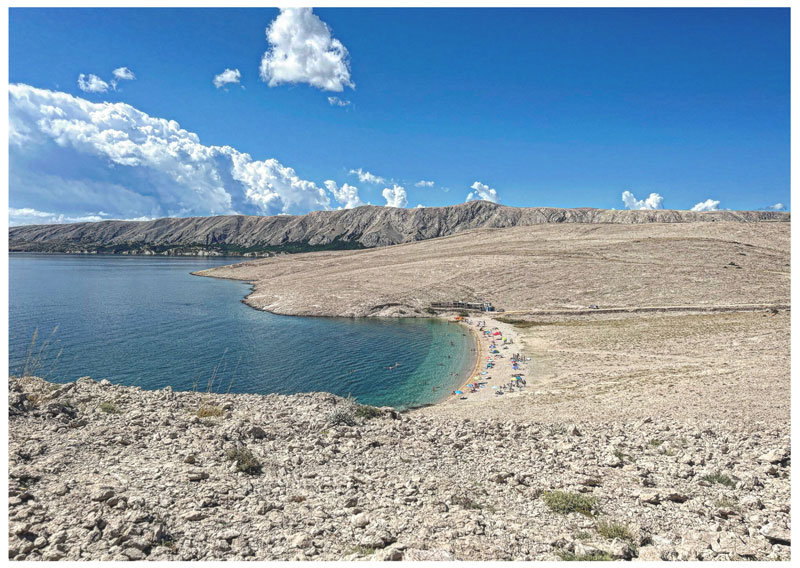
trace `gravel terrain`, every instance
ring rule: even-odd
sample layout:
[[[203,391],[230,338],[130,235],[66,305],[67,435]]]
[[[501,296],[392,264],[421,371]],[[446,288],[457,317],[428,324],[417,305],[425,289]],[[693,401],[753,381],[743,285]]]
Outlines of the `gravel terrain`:
[[[21,560],[262,559],[668,559],[788,559],[790,555],[790,443],[788,430],[770,423],[685,423],[661,416],[634,421],[580,422],[567,423],[445,417],[363,408],[329,394],[269,395],[218,395],[165,390],[147,391],[84,378],[62,386],[27,377],[9,382],[9,558]]]

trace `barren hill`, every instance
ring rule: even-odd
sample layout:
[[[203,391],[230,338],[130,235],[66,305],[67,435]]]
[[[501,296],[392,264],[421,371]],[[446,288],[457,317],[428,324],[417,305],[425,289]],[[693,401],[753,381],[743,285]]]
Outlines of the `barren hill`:
[[[789,223],[716,223],[584,224],[546,224],[498,229],[480,229],[426,241],[358,251],[336,251],[281,256],[207,270],[199,274],[254,282],[254,291],[245,301],[254,307],[284,314],[342,316],[425,315],[431,301],[489,301],[506,310],[577,310],[596,304],[603,308],[673,308],[687,306],[719,307],[790,303]]]
[[[37,225],[14,227],[9,230],[9,247],[13,251],[86,252],[141,254],[245,254],[373,247],[424,240],[451,235],[478,228],[501,228],[547,224],[599,223],[628,224],[661,223],[790,221],[790,214],[765,211],[728,211],[698,212],[669,210],[623,211],[586,208],[572,209],[538,207],[530,208],[515,208],[482,201],[451,206],[410,209],[369,206],[346,210],[312,212],[301,216],[282,215],[269,217],[236,215],[211,217],[167,218],[150,221],[109,221],[55,225]]]

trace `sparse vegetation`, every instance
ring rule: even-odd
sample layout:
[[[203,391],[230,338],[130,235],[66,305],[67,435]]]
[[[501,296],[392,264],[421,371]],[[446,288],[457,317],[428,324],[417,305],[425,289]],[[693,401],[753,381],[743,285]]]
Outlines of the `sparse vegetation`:
[[[664,441],[660,439],[654,438],[649,441],[649,445],[652,447],[659,447]]]
[[[352,554],[356,554],[360,556],[369,556],[375,553],[376,549],[372,547],[359,545],[348,549],[345,553],[345,557]]]
[[[63,352],[61,348],[51,362],[51,350],[59,341],[54,339],[59,327],[60,326],[56,325],[48,338],[37,348],[37,344],[39,333],[38,328],[34,329],[31,342],[28,348],[25,362],[19,376],[23,377],[32,376],[38,376],[45,379],[49,377],[55,368]]]
[[[738,510],[738,506],[736,502],[726,496],[724,496],[716,500],[714,504],[716,508],[730,510],[734,511]]]
[[[332,426],[341,425],[353,426],[357,424],[356,418],[369,419],[380,417],[383,413],[379,408],[372,406],[359,404],[350,394],[346,399],[340,403],[328,414],[327,423]]]
[[[119,410],[115,402],[110,401],[106,401],[100,404],[100,410],[106,413],[113,414],[118,414]]]
[[[565,561],[613,561],[612,557],[606,553],[598,551],[587,554],[576,554],[565,549],[561,549],[556,551],[557,556]]]
[[[369,419],[381,416],[384,413],[378,408],[373,406],[367,405],[357,405],[355,415],[362,418]]]
[[[452,498],[452,503],[465,509],[472,510],[485,510],[492,513],[496,512],[495,506],[489,505],[485,505],[473,499],[469,495],[464,494],[458,495]]]
[[[552,511],[564,514],[576,512],[589,516],[593,516],[597,501],[594,496],[577,493],[573,493],[555,490],[557,491],[547,491],[542,494],[546,504]]]
[[[224,414],[224,410],[221,406],[209,403],[204,403],[197,409],[196,414],[199,418],[218,417],[222,416]]]
[[[44,401],[44,397],[40,394],[36,393],[26,394],[26,397],[29,403],[34,406],[38,406]]]
[[[598,523],[596,532],[605,538],[612,540],[617,539],[625,541],[632,545],[636,544],[636,537],[628,526],[627,524],[606,521]]]
[[[262,472],[262,465],[248,448],[243,445],[239,445],[234,448],[229,449],[227,453],[227,458],[236,463],[237,471],[243,472],[251,475],[255,475]]]
[[[354,412],[352,408],[347,405],[341,405],[331,411],[327,417],[327,423],[332,426],[343,425],[350,426],[354,426],[356,423]]]
[[[719,471],[715,471],[702,477],[702,481],[703,480],[712,484],[720,484],[729,487],[734,487],[736,483],[732,478],[725,474]]]

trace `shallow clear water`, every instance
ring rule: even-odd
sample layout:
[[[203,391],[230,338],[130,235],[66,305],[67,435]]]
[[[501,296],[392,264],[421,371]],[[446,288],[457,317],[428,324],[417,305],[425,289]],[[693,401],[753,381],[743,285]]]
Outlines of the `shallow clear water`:
[[[169,385],[176,389],[206,391],[213,376],[213,392],[284,393],[323,391],[355,396],[362,403],[400,407],[416,406],[441,400],[460,383],[473,366],[473,343],[463,326],[429,319],[319,318],[281,316],[255,310],[240,302],[250,289],[245,283],[192,276],[190,272],[242,259],[11,254],[10,258],[9,373],[20,374],[28,360],[29,366],[52,333],[53,341],[43,352],[37,374],[53,381],[70,381],[83,376],[156,390]],[[33,356],[28,357],[33,333],[39,329]]]

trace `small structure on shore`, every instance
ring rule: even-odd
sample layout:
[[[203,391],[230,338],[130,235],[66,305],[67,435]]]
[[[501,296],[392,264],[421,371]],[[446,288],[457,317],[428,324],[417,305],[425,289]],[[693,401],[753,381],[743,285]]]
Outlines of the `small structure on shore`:
[[[463,310],[470,311],[493,312],[495,309],[491,302],[482,301],[474,302],[453,301],[449,302],[431,302],[431,309],[450,310]]]

